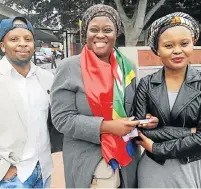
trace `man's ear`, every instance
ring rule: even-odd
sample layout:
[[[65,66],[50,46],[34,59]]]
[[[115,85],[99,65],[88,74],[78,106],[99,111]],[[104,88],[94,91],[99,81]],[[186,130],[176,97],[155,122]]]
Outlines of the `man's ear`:
[[[3,53],[5,53],[5,47],[4,42],[0,42],[0,47]]]

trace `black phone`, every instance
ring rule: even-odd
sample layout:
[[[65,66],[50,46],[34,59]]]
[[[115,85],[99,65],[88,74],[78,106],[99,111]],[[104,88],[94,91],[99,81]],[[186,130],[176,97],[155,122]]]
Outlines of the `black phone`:
[[[133,138],[137,141],[142,141],[142,138],[139,136]]]

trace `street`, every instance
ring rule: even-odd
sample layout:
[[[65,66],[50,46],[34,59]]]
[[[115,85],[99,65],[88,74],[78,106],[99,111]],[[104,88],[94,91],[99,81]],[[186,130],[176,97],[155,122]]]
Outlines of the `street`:
[[[54,74],[56,70],[55,68],[53,69],[51,69],[51,63],[41,63],[43,64],[38,64],[36,65],[51,72]],[[57,68],[60,62],[60,60],[56,60],[56,62]]]

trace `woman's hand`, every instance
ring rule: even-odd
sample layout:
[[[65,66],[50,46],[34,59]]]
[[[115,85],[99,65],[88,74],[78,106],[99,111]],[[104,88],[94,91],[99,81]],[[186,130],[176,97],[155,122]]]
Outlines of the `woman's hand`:
[[[138,138],[141,140],[137,140],[136,143],[140,145],[144,148],[150,152],[152,152],[152,147],[154,142],[150,139],[146,137],[146,136],[142,134],[143,133],[139,131],[138,134]]]
[[[155,117],[150,114],[146,114],[146,119],[149,119],[151,121],[148,123],[144,124],[140,124],[138,127],[150,129],[157,127],[159,121],[157,117]]]
[[[130,118],[121,118],[114,120],[107,121],[103,121],[101,126],[100,133],[102,134],[106,133],[115,135],[121,137],[126,135],[132,131],[137,125],[139,125],[140,122],[138,121],[132,121],[134,117]]]
[[[191,128],[191,133],[193,133],[191,134],[196,133],[197,129],[198,128]]]

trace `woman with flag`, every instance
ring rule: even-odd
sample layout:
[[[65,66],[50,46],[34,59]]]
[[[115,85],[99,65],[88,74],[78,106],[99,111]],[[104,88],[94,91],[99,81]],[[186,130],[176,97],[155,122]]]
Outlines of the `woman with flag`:
[[[57,71],[52,89],[51,99],[52,105],[51,109],[53,122],[56,128],[64,134],[63,154],[65,173],[66,186],[69,188],[102,187],[121,187],[132,188],[136,187],[136,169],[138,161],[140,157],[140,149],[128,136],[126,142],[122,137],[132,133],[130,136],[133,137],[135,128],[141,122],[133,120],[133,117],[128,117],[133,115],[133,104],[136,87],[136,74],[134,67],[122,53],[118,49],[114,47],[117,37],[120,33],[121,29],[121,20],[116,10],[111,7],[106,5],[99,4],[91,7],[85,12],[82,20],[81,31],[81,36],[83,48],[80,55],[71,57],[63,60],[63,65]],[[111,175],[107,176],[109,172],[116,176],[116,185],[109,185],[99,182],[101,179],[108,183],[112,180]],[[157,125],[157,118],[152,118],[150,123],[145,126],[154,127]],[[101,170],[105,168],[101,166],[105,163],[106,169],[101,176],[97,175],[99,166]],[[107,164],[111,166],[111,170],[107,170]]]

